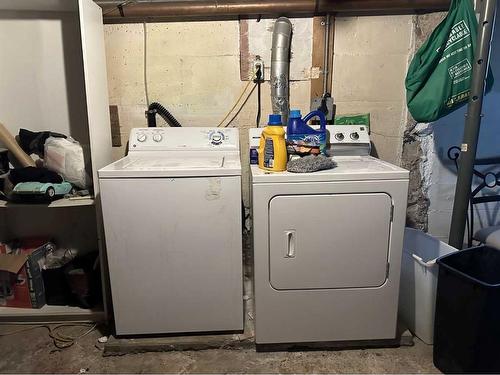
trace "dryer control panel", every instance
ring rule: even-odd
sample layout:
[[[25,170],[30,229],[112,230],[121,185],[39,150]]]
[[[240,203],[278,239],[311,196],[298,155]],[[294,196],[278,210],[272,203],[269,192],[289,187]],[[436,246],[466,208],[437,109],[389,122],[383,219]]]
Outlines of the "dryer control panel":
[[[368,126],[363,125],[327,125],[327,153],[331,156],[357,156],[370,155],[371,149],[371,145]],[[258,149],[261,135],[263,128],[251,128],[249,131],[249,145],[251,150],[250,153],[252,156],[252,150]],[[319,126],[313,125],[312,127],[319,130]]]
[[[371,149],[371,145],[368,126],[362,125],[327,125],[328,137],[328,154],[332,156],[355,156],[370,155]]]
[[[206,151],[217,150],[239,150],[239,141],[238,130],[234,128],[185,127],[177,127],[175,128],[165,127],[149,128],[132,128],[129,139],[129,151],[169,151],[174,150],[183,151],[202,150]]]

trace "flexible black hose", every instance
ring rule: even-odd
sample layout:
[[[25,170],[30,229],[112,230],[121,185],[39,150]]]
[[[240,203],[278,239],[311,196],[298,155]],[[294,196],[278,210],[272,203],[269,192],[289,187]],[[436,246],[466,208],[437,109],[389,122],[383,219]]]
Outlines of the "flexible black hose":
[[[156,120],[155,116],[158,114],[167,122],[170,127],[181,127],[181,124],[177,120],[164,106],[157,102],[154,102],[149,105],[147,113],[148,127],[156,127]]]
[[[259,65],[259,67],[256,73],[256,80],[253,82],[256,82],[257,86],[258,93],[257,100],[258,104],[256,122],[256,126],[258,127],[260,126],[261,112],[261,83],[262,73]]]

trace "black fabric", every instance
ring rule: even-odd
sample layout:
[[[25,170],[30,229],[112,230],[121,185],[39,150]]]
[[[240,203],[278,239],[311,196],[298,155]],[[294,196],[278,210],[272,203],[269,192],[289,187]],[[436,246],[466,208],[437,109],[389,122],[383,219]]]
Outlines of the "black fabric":
[[[9,177],[10,181],[15,185],[22,182],[29,182],[52,183],[62,183],[63,179],[58,173],[51,171],[45,168],[29,167],[24,167],[11,170]]]
[[[3,174],[8,172],[9,170],[9,165],[8,150],[0,148],[0,174]]]
[[[44,144],[48,137],[67,138],[66,136],[62,134],[49,131],[37,132],[33,132],[29,130],[21,128],[19,132],[19,139],[20,147],[29,155],[34,153],[43,158],[44,152]]]

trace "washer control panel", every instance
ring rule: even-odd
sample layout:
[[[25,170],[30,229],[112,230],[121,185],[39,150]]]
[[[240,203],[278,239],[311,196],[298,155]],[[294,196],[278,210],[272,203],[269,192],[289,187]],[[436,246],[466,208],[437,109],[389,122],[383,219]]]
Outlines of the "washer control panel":
[[[239,150],[239,141],[238,130],[234,128],[219,128],[197,127],[162,127],[156,128],[132,128],[129,139],[129,151],[156,150]]]

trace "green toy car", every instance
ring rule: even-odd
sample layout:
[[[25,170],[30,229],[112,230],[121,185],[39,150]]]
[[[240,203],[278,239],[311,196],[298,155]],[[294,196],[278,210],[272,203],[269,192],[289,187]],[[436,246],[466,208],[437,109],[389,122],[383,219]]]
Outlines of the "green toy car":
[[[44,196],[50,200],[75,192],[75,190],[72,185],[68,182],[64,182],[60,183],[51,183],[29,182],[23,182],[16,184],[13,190],[13,194],[25,196]]]

